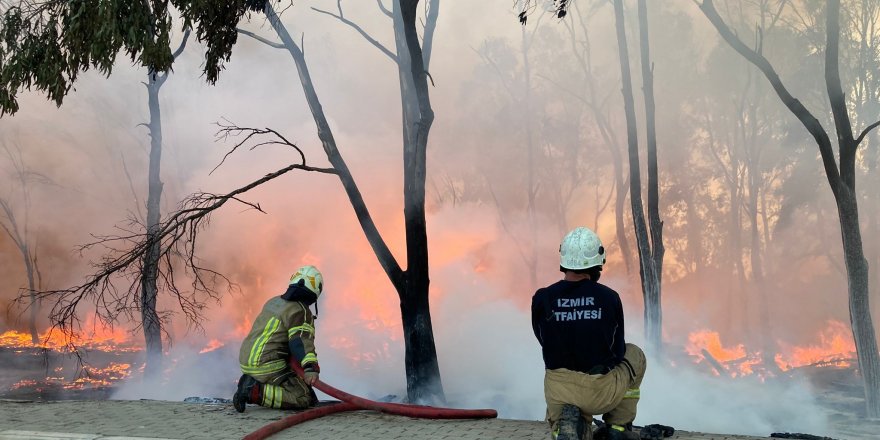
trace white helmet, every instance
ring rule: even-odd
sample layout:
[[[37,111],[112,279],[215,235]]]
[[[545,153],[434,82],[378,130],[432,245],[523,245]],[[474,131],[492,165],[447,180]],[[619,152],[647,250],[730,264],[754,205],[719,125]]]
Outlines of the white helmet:
[[[576,270],[588,269],[592,267],[604,265],[606,260],[605,255],[605,251],[599,238],[592,230],[584,227],[578,227],[567,234],[564,238],[560,246],[560,266],[565,269]]]
[[[320,296],[323,288],[323,277],[320,271],[314,266],[310,265],[306,265],[299,268],[290,278],[290,284],[296,284],[302,281],[302,285],[317,295]]]

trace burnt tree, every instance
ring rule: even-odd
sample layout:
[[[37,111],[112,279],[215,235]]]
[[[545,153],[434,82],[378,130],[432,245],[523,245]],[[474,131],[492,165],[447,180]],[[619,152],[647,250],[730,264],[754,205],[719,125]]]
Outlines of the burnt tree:
[[[37,324],[39,312],[39,302],[36,294],[41,287],[35,241],[30,230],[30,208],[31,204],[30,191],[30,183],[35,180],[48,181],[45,177],[28,169],[25,164],[19,148],[14,152],[5,144],[4,149],[13,167],[13,174],[20,191],[21,211],[21,221],[16,215],[16,210],[11,197],[0,197],[0,208],[2,215],[0,225],[19,251],[25,268],[28,284],[26,295],[28,303],[27,308],[29,312],[28,327],[32,342],[35,346],[40,342]]]
[[[640,2],[640,28],[642,28],[642,59],[648,129],[649,207],[648,211],[651,222],[650,232],[646,221],[642,192],[638,139],[631,74],[622,0],[613,1],[626,123],[630,173],[630,193],[631,209],[639,258],[641,279],[644,303],[645,333],[650,350],[660,350],[662,345],[662,318],[660,296],[660,272],[662,263],[663,249],[661,233],[662,223],[659,219],[658,202],[655,129],[654,130],[652,76],[647,47],[647,24],[643,6]]]
[[[655,350],[660,350],[662,346],[662,310],[661,303],[662,269],[665,252],[662,235],[663,222],[660,218],[659,209],[659,183],[653,78],[653,64],[650,58],[647,10],[646,0],[638,0],[638,8],[641,64],[646,117],[646,136],[648,179],[648,217],[650,232],[650,257],[653,268],[653,278],[646,278],[651,273],[645,270],[645,277],[650,286],[646,286],[643,279],[643,292],[645,299],[645,317],[648,341],[653,344]]]
[[[418,0],[395,0],[392,13],[395,20],[397,55],[393,54],[398,66],[403,110],[404,207],[407,268],[403,269],[388,247],[375,225],[358,187],[339,151],[311,78],[302,50],[292,38],[271,4],[266,2],[265,13],[281,43],[271,42],[248,31],[238,30],[243,34],[253,37],[273,47],[287,50],[293,59],[325,153],[340,179],[364,233],[382,267],[398,294],[404,331],[406,377],[408,397],[411,402],[441,402],[445,399],[440,376],[429,305],[429,282],[428,247],[425,213],[426,154],[428,137],[434,116],[428,91],[426,64],[416,27]]]
[[[858,135],[854,135],[839,72],[840,0],[828,0],[826,8],[825,84],[834,121],[840,164],[835,156],[834,146],[828,133],[816,117],[798,100],[788,90],[769,61],[760,53],[750,48],[731,30],[718,13],[711,0],[705,0],[699,5],[702,11],[728,45],[759,69],[771,84],[780,100],[802,124],[815,140],[820,152],[826,176],[836,203],[841,232],[848,287],[850,319],[865,390],[867,416],[880,418],[880,361],[874,328],[870,313],[868,264],[864,251],[859,221],[858,202],[855,181],[858,147],[864,139],[880,122],[875,122],[867,126]]]
[[[169,72],[161,72],[149,71],[146,83],[150,121],[145,125],[149,128],[150,144],[148,179],[148,190],[146,223],[147,237],[151,244],[147,249],[142,264],[140,305],[141,325],[145,337],[146,360],[145,375],[153,376],[160,372],[163,358],[162,325],[160,317],[157,311],[159,268],[159,260],[162,252],[159,240],[155,239],[159,228],[161,213],[160,205],[163,186],[161,179],[162,132],[161,111],[159,99],[160,89],[167,80]],[[173,58],[177,58],[184,49],[191,31],[187,30],[178,48],[173,54]]]

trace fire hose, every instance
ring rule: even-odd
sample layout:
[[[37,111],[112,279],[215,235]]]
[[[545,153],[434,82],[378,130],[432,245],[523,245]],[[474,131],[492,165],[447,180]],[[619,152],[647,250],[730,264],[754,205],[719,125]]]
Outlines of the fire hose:
[[[314,383],[313,387],[343,402],[337,404],[314,408],[289,416],[265,426],[245,436],[243,440],[261,440],[292,426],[327,415],[342,412],[356,410],[372,410],[390,414],[416,418],[439,419],[469,419],[492,418],[497,417],[497,412],[493,409],[476,409],[472,410],[381,402],[377,402],[347,393],[319,380]],[[303,371],[299,363],[294,361],[289,363],[299,376],[303,378]]]

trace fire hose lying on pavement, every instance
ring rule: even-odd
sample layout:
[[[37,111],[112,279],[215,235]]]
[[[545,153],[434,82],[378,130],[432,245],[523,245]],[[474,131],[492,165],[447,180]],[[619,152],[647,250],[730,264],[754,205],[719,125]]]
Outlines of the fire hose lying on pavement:
[[[497,418],[497,411],[493,409],[477,409],[473,410],[446,408],[404,404],[377,402],[347,393],[323,382],[319,379],[312,385],[317,389],[341,401],[341,403],[314,408],[288,416],[278,421],[269,424],[245,436],[243,440],[261,440],[297,424],[335,413],[357,410],[372,410],[390,414],[417,418],[440,419],[466,419]],[[290,362],[291,366],[299,376],[303,378],[303,371],[298,362]]]

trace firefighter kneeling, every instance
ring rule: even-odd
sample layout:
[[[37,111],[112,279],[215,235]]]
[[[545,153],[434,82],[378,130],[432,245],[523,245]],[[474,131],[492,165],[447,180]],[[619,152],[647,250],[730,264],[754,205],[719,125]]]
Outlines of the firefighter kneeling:
[[[233,405],[237,412],[244,412],[247,403],[251,403],[270,408],[283,409],[303,409],[316,405],[317,398],[311,386],[318,378],[320,371],[315,349],[315,316],[308,306],[316,303],[323,289],[323,277],[315,266],[303,266],[292,276],[286,293],[269,300],[262,308],[240,349],[240,366],[243,373],[239,381],[237,390],[233,397]],[[290,357],[301,364],[305,371],[304,378],[299,378],[287,363]]]
[[[632,423],[635,419],[640,385],[646,371],[646,360],[643,351],[635,345],[624,343],[624,313],[618,293],[598,282],[605,259],[605,251],[597,235],[587,228],[579,227],[567,234],[560,247],[560,269],[564,274],[564,279],[537,291],[532,300],[532,324],[535,335],[540,343],[545,364],[544,390],[547,407],[547,417],[554,440],[593,439],[638,439],[639,435],[632,431]],[[591,429],[592,415],[603,415],[604,425],[594,433]]]

